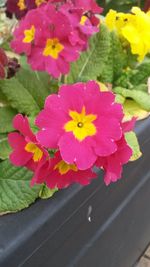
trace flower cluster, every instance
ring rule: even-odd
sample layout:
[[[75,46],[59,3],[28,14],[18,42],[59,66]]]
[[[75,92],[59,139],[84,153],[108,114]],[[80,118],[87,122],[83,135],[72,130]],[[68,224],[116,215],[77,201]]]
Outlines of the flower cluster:
[[[146,55],[150,52],[150,12],[144,13],[141,9],[137,7],[133,7],[131,10],[131,13],[126,14],[124,13],[119,12],[119,13],[113,10],[110,10],[106,17],[106,24],[110,30],[116,30],[120,37],[127,41],[130,45],[132,54],[138,55],[138,61],[142,61]]]
[[[50,0],[47,4],[44,4],[39,7],[28,12],[26,16],[22,20],[14,32],[14,39],[11,44],[14,51],[20,54],[23,53],[27,54],[28,62],[33,70],[46,71],[54,77],[57,78],[62,74],[66,74],[69,72],[70,62],[76,61],[80,55],[80,52],[87,49],[89,37],[99,31],[99,19],[94,15],[97,13],[101,13],[102,9],[92,0],[85,1],[81,0],[55,1]]]
[[[17,19],[21,19],[29,10],[37,8],[37,7],[46,2],[48,1],[46,0],[7,0],[6,5],[6,13],[9,18],[13,18],[12,17],[14,13]]]
[[[27,118],[19,114],[14,118],[13,125],[17,132],[9,133],[9,142],[13,150],[10,156],[11,162],[17,166],[24,166],[32,170],[34,174],[32,181],[32,185],[35,183],[45,183],[50,188],[64,188],[75,182],[85,185],[90,183],[91,180],[96,177],[96,173],[92,170],[94,166],[104,169],[106,172],[104,180],[107,185],[121,178],[122,166],[129,161],[132,154],[132,150],[127,143],[125,139],[125,133],[131,131],[134,124],[134,120],[124,123],[122,121],[124,115],[120,104],[115,103],[115,95],[111,92],[107,92],[101,91],[99,85],[94,81],[90,81],[86,83],[78,83],[71,85],[62,85],[59,90],[58,94],[53,94],[47,97],[44,109],[40,112],[36,118],[35,123],[39,130],[36,135],[31,132]]]

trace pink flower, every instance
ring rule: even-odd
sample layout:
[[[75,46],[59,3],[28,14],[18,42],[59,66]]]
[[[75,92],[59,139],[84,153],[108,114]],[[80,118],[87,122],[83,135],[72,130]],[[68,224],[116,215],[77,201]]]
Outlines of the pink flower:
[[[117,151],[111,155],[106,157],[99,157],[96,162],[96,166],[104,169],[105,173],[104,180],[105,184],[108,185],[112,182],[116,182],[117,180],[121,178],[123,166],[125,164],[129,161],[132,155],[132,150],[127,143],[125,139],[124,134],[119,141],[116,142],[117,146]],[[131,121],[123,123],[122,126],[123,134],[127,132],[129,132],[133,130],[136,120],[136,118],[133,118]]]
[[[95,33],[99,31],[99,27],[98,27],[100,22],[99,19],[96,18],[94,13],[91,12],[93,11],[87,12],[85,12],[85,10],[81,4],[81,6],[76,4],[76,2],[72,3],[71,4],[68,0],[68,3],[64,4],[60,7],[60,11],[67,16],[70,22],[73,27],[73,30],[70,36],[69,35],[69,39],[73,45],[77,43],[80,47],[81,52],[82,51],[88,48],[88,38]],[[99,12],[103,11],[101,10],[103,9],[99,8]]]
[[[91,168],[99,156],[108,156],[117,151],[117,145],[116,141],[120,140],[122,136],[122,126],[121,122],[123,117],[122,106],[115,103],[115,95],[111,92],[100,92],[98,84],[93,81],[85,83],[79,83],[72,85],[65,85],[61,86],[58,95],[50,95],[46,100],[44,110],[40,112],[36,119],[36,125],[41,129],[37,134],[37,140],[44,146],[51,149],[59,149],[62,159],[69,164],[76,164],[77,168],[81,170]]]
[[[39,9],[38,8],[36,12],[33,10],[27,13],[26,17],[22,19],[20,23],[15,30],[13,34],[14,35],[14,39],[11,43],[11,46],[13,50],[17,53],[22,54],[20,53],[25,53],[27,56],[30,55],[32,50],[33,44],[35,45],[37,44],[41,37],[41,34],[42,26],[43,28],[45,23],[44,18],[43,18],[37,13],[39,13]],[[35,29],[39,29],[38,31]]]
[[[62,74],[68,74],[70,67],[70,63],[78,59],[81,51],[87,49],[88,45],[88,40],[90,36],[99,31],[99,20],[95,16],[95,11],[99,12],[102,10],[92,0],[86,4],[71,1],[49,1],[48,3],[41,5],[37,8],[30,11],[27,14],[20,23],[14,32],[14,39],[11,44],[12,47],[16,53],[25,53],[28,58],[28,62],[31,66],[33,70],[45,71],[52,75],[54,78],[58,78]]]
[[[42,148],[42,147],[37,141],[35,136],[32,132],[30,128],[29,123],[27,119],[27,117],[23,117],[21,114],[17,114],[19,115],[16,115],[13,121],[13,127],[18,131],[16,132],[10,133],[8,136],[8,140],[10,145],[13,149],[13,151],[10,155],[10,161],[16,166],[24,166],[32,170],[35,170],[41,160],[46,159],[47,155],[47,154],[46,150]]]
[[[92,179],[96,178],[96,174],[91,171],[91,169],[84,170],[78,170],[76,165],[74,164],[68,164],[62,160],[61,156],[59,152],[57,152],[53,158],[46,161],[41,162],[38,166],[34,174],[34,176],[31,182],[32,185],[36,184],[46,183],[47,186],[52,189],[55,188],[61,189],[67,187],[73,183],[78,183],[82,185],[86,185],[90,183]]]
[[[18,53],[26,52],[28,58],[28,62],[31,66],[33,70],[46,71],[57,79],[61,74],[67,74],[69,71],[69,63],[76,60],[79,56],[79,52],[77,47],[72,45],[67,37],[71,34],[72,28],[68,19],[65,15],[55,9],[55,7],[48,3],[47,5],[44,5],[37,9],[30,11],[23,20],[20,25],[16,30],[14,34],[16,39],[12,43],[12,48]]]

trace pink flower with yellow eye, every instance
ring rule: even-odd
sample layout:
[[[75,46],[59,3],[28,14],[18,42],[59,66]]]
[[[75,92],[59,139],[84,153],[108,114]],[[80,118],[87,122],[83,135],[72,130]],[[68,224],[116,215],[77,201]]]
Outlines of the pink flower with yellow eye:
[[[36,119],[36,125],[41,129],[37,134],[37,140],[44,146],[51,149],[59,149],[62,159],[68,164],[76,164],[78,169],[83,170],[91,168],[99,156],[107,156],[113,154],[117,149],[116,141],[122,137],[122,128],[121,123],[123,116],[122,106],[115,103],[115,95],[111,92],[102,92],[99,90],[99,86],[94,80],[86,83],[79,83],[72,85],[65,85],[61,86],[58,95],[50,95],[46,100],[44,110],[40,112]]]
[[[12,42],[11,45],[15,52],[20,53],[24,52],[28,57],[28,62],[31,66],[33,70],[46,71],[50,74],[56,78],[60,76],[60,74],[67,74],[69,71],[69,63],[76,60],[79,56],[79,52],[76,46],[72,46],[68,38],[72,31],[72,28],[68,19],[65,15],[55,9],[53,5],[48,3],[47,5],[44,5],[37,9],[30,11],[26,16],[21,22],[19,26],[14,33],[15,38]]]
[[[40,163],[35,171],[34,176],[31,181],[31,185],[37,184],[46,183],[47,186],[52,189],[55,188],[62,189],[60,188],[65,188],[74,183],[78,183],[82,185],[86,185],[90,183],[92,179],[96,178],[96,174],[90,169],[84,170],[78,170],[77,166],[74,164],[68,164],[64,161],[63,161],[61,157],[60,152],[56,152],[55,157]]]
[[[28,56],[31,54],[33,45],[37,45],[36,44],[41,37],[40,33],[41,32],[36,30],[44,24],[43,18],[40,16],[38,16],[38,10],[37,12],[37,16],[33,9],[32,11],[28,12],[25,18],[20,21],[20,23],[15,30],[13,34],[14,36],[14,38],[12,42],[11,41],[11,46],[14,51],[19,54],[24,53]]]
[[[46,159],[46,158],[48,154],[46,150],[37,142],[36,137],[32,132],[29,125],[28,119],[20,114],[16,115],[13,121],[13,127],[18,131],[16,132],[10,133],[8,136],[8,140],[11,147],[12,147],[13,151],[10,155],[10,161],[16,166],[24,166],[32,170],[36,170],[35,169],[41,160]]]

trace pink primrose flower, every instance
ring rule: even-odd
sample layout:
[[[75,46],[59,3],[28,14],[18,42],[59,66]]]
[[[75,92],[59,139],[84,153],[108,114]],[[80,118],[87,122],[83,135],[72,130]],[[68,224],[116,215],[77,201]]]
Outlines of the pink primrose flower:
[[[13,33],[14,37],[13,41],[11,42],[11,46],[14,51],[19,54],[24,53],[28,56],[30,55],[32,51],[33,45],[38,45],[39,41],[40,42],[45,23],[45,19],[43,18],[42,17],[39,9],[35,10],[37,11],[33,10],[27,13],[26,17],[22,19],[17,27]]]
[[[70,67],[70,63],[77,60],[80,56],[80,52],[86,50],[88,46],[88,40],[90,36],[99,31],[99,19],[96,18],[94,12],[101,12],[101,8],[97,8],[97,4],[88,0],[87,4],[80,3],[72,1],[50,1],[42,5],[35,9],[29,11],[26,16],[22,20],[14,32],[14,39],[11,43],[11,46],[17,54],[25,53],[27,55],[28,61],[33,70],[46,71],[55,78],[57,78],[62,74],[68,74]],[[34,0],[39,3],[41,0]],[[19,2],[23,5],[26,2]]]
[[[115,104],[115,95],[111,92],[100,92],[98,84],[94,81],[90,81],[86,83],[79,83],[72,85],[65,85],[61,86],[58,95],[50,95],[46,100],[44,110],[42,110],[36,119],[36,125],[41,129],[37,134],[37,140],[44,146],[51,149],[59,149],[62,159],[68,164],[76,164],[78,169],[83,170],[91,168],[99,156],[109,156],[118,150],[116,141],[120,140],[122,136],[122,125],[123,113],[121,104]]]
[[[79,56],[78,47],[72,45],[67,37],[71,34],[72,28],[67,17],[63,14],[55,9],[55,7],[48,3],[47,5],[43,5],[39,8],[29,12],[20,24],[20,25],[16,30],[14,34],[16,39],[12,43],[12,48],[18,53],[26,52],[28,58],[28,62],[31,66],[33,70],[46,71],[57,79],[61,74],[67,74],[69,71],[69,63],[76,60]]]
[[[45,149],[38,143],[35,135],[31,131],[27,117],[23,117],[20,113],[14,117],[13,122],[13,127],[18,131],[16,132],[10,133],[8,136],[8,140],[10,145],[13,149],[13,151],[10,155],[10,161],[16,166],[24,166],[28,168],[33,171],[36,169],[40,161],[46,159],[47,155],[47,153]]]
[[[96,178],[96,174],[90,169],[84,170],[78,170],[77,166],[74,164],[68,164],[62,160],[60,153],[61,152],[56,152],[54,158],[52,158],[46,161],[41,162],[38,166],[34,174],[34,177],[32,178],[31,185],[37,184],[46,183],[47,186],[52,189],[55,188],[61,189],[67,187],[73,183],[78,183],[82,185],[86,185],[90,183],[92,179]]]

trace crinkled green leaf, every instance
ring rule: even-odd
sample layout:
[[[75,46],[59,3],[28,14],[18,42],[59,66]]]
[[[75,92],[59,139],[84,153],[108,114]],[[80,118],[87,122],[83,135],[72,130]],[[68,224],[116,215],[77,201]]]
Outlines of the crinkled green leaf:
[[[147,111],[150,111],[150,95],[148,93],[138,90],[129,90],[121,87],[117,87],[113,89],[114,92],[121,95],[126,98],[130,98],[132,99],[142,107],[140,108],[142,108]]]
[[[15,109],[14,111],[14,109],[10,107],[4,106],[5,107],[0,107],[0,133],[6,133],[14,130],[12,124],[12,120],[13,118],[16,114],[17,113]]]
[[[39,197],[43,199],[47,199],[53,196],[56,191],[57,193],[58,189],[57,188],[55,189],[50,189],[45,185],[44,184],[39,193]]]
[[[0,90],[2,91],[9,101],[12,107],[17,109],[20,113],[24,113],[28,115],[37,114],[40,110],[39,106],[38,105],[33,97],[27,88],[24,87],[22,83],[18,81],[16,77],[11,78],[13,79],[9,79],[1,81],[0,86]],[[31,81],[30,81],[31,83],[33,82]]]
[[[121,76],[123,69],[126,66],[127,62],[127,56],[122,46],[118,36],[113,30],[111,33],[110,31],[110,49],[109,54],[107,60],[103,69],[103,71],[99,77],[99,80],[103,82],[107,82],[111,83],[119,77]]]
[[[9,144],[8,143],[8,139],[7,134],[0,134],[0,159],[4,160],[8,158],[11,151],[11,148]]]
[[[8,180],[6,179],[14,180],[23,180],[27,181],[32,179],[33,174],[32,172],[27,170],[26,168],[20,167],[15,167],[14,164],[13,166],[9,160],[6,160],[0,163],[0,180]]]
[[[131,132],[129,132],[125,134],[125,138],[128,144],[131,148],[133,152],[132,157],[131,156],[130,161],[134,161],[141,157],[142,153],[141,153],[138,141],[136,135],[132,130]]]
[[[95,79],[100,76],[103,71],[103,69],[108,57],[110,46],[110,34],[106,27],[102,23],[100,27],[100,32],[96,34],[92,37],[90,42],[89,49],[85,52],[81,53],[79,60],[72,64],[70,73],[67,78],[67,83],[71,83],[79,81],[87,81],[91,79]]]
[[[139,65],[136,69],[135,75],[134,73],[131,78],[130,79],[130,80],[133,85],[137,85],[145,83],[147,83],[148,78],[150,75],[150,60],[147,62],[145,62]]]
[[[26,208],[38,198],[39,192],[41,188],[41,186],[37,186],[31,187],[30,185],[30,181],[33,174],[29,171],[24,168],[17,168],[11,165],[11,163],[7,160],[0,163],[0,214],[4,214],[19,211],[25,208]]]
[[[0,180],[0,215],[8,213],[16,212],[26,208],[36,200],[37,197],[38,199],[39,190],[39,186],[34,186],[32,189],[30,186],[30,182],[28,181],[24,181],[18,180],[20,181],[6,180]]]
[[[40,109],[43,108],[45,100],[45,98],[49,95],[50,91],[50,85],[48,79],[49,79],[49,75],[45,73],[36,72],[29,69],[22,69],[17,73],[16,78],[29,93],[40,108]]]

